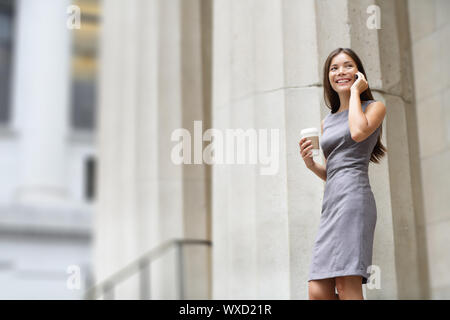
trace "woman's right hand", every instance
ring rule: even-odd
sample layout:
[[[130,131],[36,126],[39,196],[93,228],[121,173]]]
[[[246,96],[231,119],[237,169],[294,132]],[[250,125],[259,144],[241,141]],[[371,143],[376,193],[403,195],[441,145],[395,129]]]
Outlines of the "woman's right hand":
[[[307,168],[311,168],[315,163],[312,156],[312,144],[311,140],[307,140],[306,138],[302,138],[299,143],[300,149],[300,153],[304,161]]]

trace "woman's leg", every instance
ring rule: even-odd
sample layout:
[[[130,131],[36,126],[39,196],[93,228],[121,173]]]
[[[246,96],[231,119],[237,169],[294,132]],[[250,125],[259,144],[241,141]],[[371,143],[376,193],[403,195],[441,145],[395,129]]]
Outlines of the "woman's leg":
[[[337,300],[337,297],[335,293],[335,283],[334,278],[327,278],[329,279],[311,280],[308,283],[308,291],[310,300]]]
[[[335,278],[336,288],[338,292],[339,298],[341,300],[364,300],[362,288],[362,276],[344,276]]]

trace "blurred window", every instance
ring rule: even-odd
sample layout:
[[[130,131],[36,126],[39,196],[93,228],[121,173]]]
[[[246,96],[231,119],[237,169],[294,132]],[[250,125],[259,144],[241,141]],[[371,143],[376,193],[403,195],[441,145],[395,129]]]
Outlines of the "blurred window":
[[[92,155],[85,160],[85,189],[84,187],[85,193],[85,197],[86,201],[90,202],[94,200],[95,198],[95,192],[96,170],[96,164],[95,159]]]
[[[10,116],[10,101],[11,65],[12,49],[13,27],[13,20],[14,16],[13,5],[13,0],[0,0],[0,124],[4,124],[8,123]]]
[[[79,29],[72,29],[73,38],[72,43],[72,71],[71,94],[71,127],[76,130],[95,130],[96,101],[97,93],[97,54],[98,40],[99,18],[99,5],[98,0],[76,0],[72,3],[80,8],[81,17]]]

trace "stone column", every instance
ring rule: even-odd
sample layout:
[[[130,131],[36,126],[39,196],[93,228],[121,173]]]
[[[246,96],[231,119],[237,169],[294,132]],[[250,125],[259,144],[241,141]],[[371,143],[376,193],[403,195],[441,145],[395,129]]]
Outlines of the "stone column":
[[[207,146],[206,142],[200,143],[203,133],[211,127],[211,53],[212,12],[213,2],[209,0],[199,0],[185,1],[181,0],[180,5],[181,18],[180,22],[181,36],[181,54],[180,58],[181,80],[182,127],[191,131],[192,165],[183,165],[183,233],[185,238],[211,240],[211,165],[198,161],[202,156],[202,150]],[[211,268],[210,264],[212,247],[195,245],[193,246],[186,246],[183,252],[185,257],[185,296],[191,299],[206,299],[211,297]],[[202,121],[197,123],[196,129],[193,121]],[[199,158],[195,153],[197,147]]]
[[[236,157],[232,164],[214,165],[213,184],[213,271],[213,299],[289,299],[289,251],[286,172],[285,119],[285,95],[284,90],[282,2],[274,1],[214,1],[213,92],[213,127],[224,133],[226,129],[249,131],[246,141],[246,164],[237,164]],[[275,151],[274,171],[269,175],[262,175],[260,171],[269,165],[260,163],[261,143],[269,145]],[[257,150],[252,150],[249,143],[252,130],[256,130]],[[256,153],[258,164],[251,164],[248,156]],[[276,130],[277,135],[271,136],[271,129]],[[267,133],[266,137],[259,132]]]
[[[103,3],[100,59],[99,122],[99,170],[98,199],[95,212],[96,227],[95,248],[95,278],[96,282],[103,280],[137,258],[138,253],[136,231],[136,191],[135,179],[136,175],[135,156],[136,97],[137,69],[135,57],[138,51],[137,42],[139,22],[136,1],[131,1],[125,5],[119,1],[108,1]],[[121,299],[130,298],[138,298],[138,284],[135,278],[127,281],[114,291],[114,296]]]
[[[39,1],[17,1],[16,47],[15,51],[13,95],[14,126],[20,133],[20,150],[21,172],[16,195],[18,202],[25,204],[53,205],[62,203],[67,199],[66,180],[66,159],[67,153],[65,147],[67,143],[70,69],[70,31],[66,26],[68,0],[58,1],[45,0]]]
[[[310,12],[315,18],[309,25],[315,22],[317,35],[318,70],[320,82],[319,90],[322,118],[330,111],[323,104],[322,72],[323,64],[328,54],[337,47],[349,47],[356,51],[363,61],[370,85],[375,99],[383,101],[387,107],[387,113],[383,126],[383,143],[388,149],[388,154],[377,166],[371,162],[369,172],[372,188],[376,199],[378,215],[374,244],[373,265],[380,267],[381,289],[373,289],[363,286],[365,296],[369,299],[395,299],[420,298],[426,286],[425,280],[419,276],[427,272],[419,264],[419,255],[424,255],[419,250],[415,220],[420,218],[420,185],[417,178],[417,152],[415,144],[415,122],[411,104],[411,86],[409,50],[406,14],[406,9],[403,1],[393,4],[383,2],[377,13],[368,9],[374,1],[319,1]],[[381,29],[369,29],[366,22],[372,14],[381,14]],[[305,297],[306,283],[300,294]],[[314,221],[312,229],[317,229],[317,221]],[[308,35],[303,34],[302,40],[309,39]],[[306,270],[301,268],[302,275],[306,274]],[[296,30],[307,30],[304,28],[292,28]],[[308,87],[315,87],[314,82]],[[320,213],[320,206],[316,211]]]
[[[420,166],[421,176],[414,178],[419,181],[418,186],[423,186],[423,206],[424,215],[418,217],[418,242],[421,247],[420,261],[422,266],[421,275],[429,285],[428,299],[450,299],[450,258],[447,247],[450,225],[450,212],[449,208],[450,190],[447,185],[450,178],[450,110],[447,106],[450,98],[450,79],[449,72],[450,62],[448,58],[450,31],[450,1],[435,1],[431,2],[407,0],[410,28],[411,41],[410,45],[413,57],[414,89],[414,102],[417,114],[418,138],[409,145],[420,149]],[[422,197],[414,189],[415,200],[421,201]],[[414,110],[407,113],[408,117],[416,117]],[[415,165],[413,173],[419,170]]]
[[[279,1],[216,1],[214,8],[214,112],[213,123],[215,128],[258,127],[267,115],[267,125],[281,129],[280,163],[285,163],[271,181],[259,176],[255,167],[215,166],[213,179],[214,297],[219,299],[288,297],[295,299],[307,299],[307,281],[312,251],[319,224],[325,183],[305,167],[299,153],[298,143],[300,130],[305,127],[320,127],[320,122],[329,111],[323,102],[322,68],[327,55],[338,46],[354,48],[363,61],[375,99],[385,101],[388,111],[383,127],[382,143],[388,147],[388,154],[379,165],[370,164],[370,178],[377,204],[378,216],[374,245],[373,264],[381,268],[381,290],[364,290],[367,298],[419,298],[423,291],[424,281],[418,276],[424,272],[419,265],[419,251],[416,234],[416,216],[420,216],[419,184],[415,170],[417,154],[414,142],[414,117],[410,112],[410,77],[406,70],[411,67],[407,55],[408,50],[404,3],[392,4],[383,3],[381,8],[382,30],[367,28],[368,8],[373,1],[305,1],[285,0]],[[276,275],[278,281],[269,285],[264,279]],[[270,110],[264,107],[271,97],[276,97],[280,91],[282,96],[269,102]],[[265,229],[263,221],[270,222],[271,228]],[[316,161],[324,163],[323,154]],[[269,245],[265,242],[269,237],[272,241]],[[266,272],[260,272],[263,264]],[[267,201],[271,196],[275,202]]]
[[[322,27],[319,20],[327,21],[327,18],[318,19],[316,6],[320,4],[314,1],[306,1],[284,0],[283,5],[284,47],[285,90],[286,102],[284,107],[286,115],[285,119],[287,155],[287,184],[288,194],[287,201],[289,220],[290,286],[290,299],[308,299],[308,277],[313,245],[318,229],[324,189],[324,182],[308,169],[306,168],[299,152],[300,131],[304,128],[313,127],[320,129],[320,122],[326,112],[323,108],[323,90],[321,84],[321,63],[319,58],[320,44],[318,35]],[[322,155],[313,159],[323,165],[324,160]],[[342,9],[334,8],[334,14],[340,17]],[[333,26],[339,30],[339,26]]]
[[[97,210],[96,281],[101,281],[142,255],[168,241],[187,238],[208,239],[209,230],[206,165],[180,165],[173,162],[171,156],[175,142],[171,141],[172,131],[186,127],[194,140],[193,121],[204,119],[205,108],[204,95],[202,45],[200,12],[203,8],[200,1],[192,1],[188,4],[179,0],[163,1],[134,0],[129,2],[115,1],[104,1],[104,16],[101,67],[100,128],[100,142],[99,202]],[[149,288],[151,299],[209,299],[209,247],[184,247],[182,277],[179,278],[177,246],[171,248],[151,264]],[[117,293],[124,298],[138,298],[140,280],[135,276]]]
[[[385,219],[394,226],[392,231],[395,265],[395,273],[392,277],[392,282],[396,281],[397,289],[396,299],[429,299],[429,287],[425,230],[424,229],[423,195],[420,171],[420,159],[418,138],[417,117],[414,99],[412,51],[409,35],[408,10],[406,0],[392,2],[380,2],[381,22],[381,28],[378,33],[378,56],[375,67],[380,73],[380,77],[375,75],[375,88],[376,97],[383,101],[388,109],[384,126],[385,130],[384,137],[388,152],[387,164],[389,169],[388,176],[383,179],[373,177],[379,196],[386,192],[386,185],[390,184],[390,203],[393,211]],[[386,265],[391,263],[385,253],[383,241],[378,241],[375,256],[382,264]],[[372,290],[372,295],[367,295],[374,298],[390,296],[379,290]],[[389,275],[382,271],[382,283],[389,279]],[[380,236],[383,227],[377,232]],[[391,238],[384,236],[385,241]],[[381,200],[384,205],[388,202]]]
[[[157,102],[158,97],[156,81],[157,75],[157,40],[158,24],[157,13],[158,7],[156,1],[146,1],[135,0],[125,3],[118,1],[107,1],[103,3],[102,21],[100,90],[99,103],[99,189],[98,203],[96,208],[95,279],[97,283],[106,279],[159,244],[158,219],[157,148],[159,135],[157,131]],[[137,273],[131,278],[126,280],[115,292],[115,297],[127,299],[139,299],[140,280]],[[153,299],[159,283],[151,281],[148,285]],[[151,275],[158,274],[158,266],[152,265]]]

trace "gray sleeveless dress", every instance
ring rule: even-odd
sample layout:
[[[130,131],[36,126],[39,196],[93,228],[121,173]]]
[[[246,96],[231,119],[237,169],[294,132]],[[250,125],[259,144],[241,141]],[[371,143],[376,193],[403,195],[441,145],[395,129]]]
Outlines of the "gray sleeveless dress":
[[[376,203],[369,182],[368,169],[370,157],[381,129],[381,125],[368,137],[364,141],[356,142],[351,138],[348,122],[348,109],[341,112],[328,114],[325,118],[323,126],[323,134],[320,140],[320,145],[327,160],[326,168],[327,176],[325,187],[319,228],[313,250],[308,281],[350,275],[362,275],[362,283],[365,284],[370,275],[367,269],[372,263],[372,253],[374,233],[377,217]],[[362,111],[365,112],[366,107],[375,100],[361,102]]]

